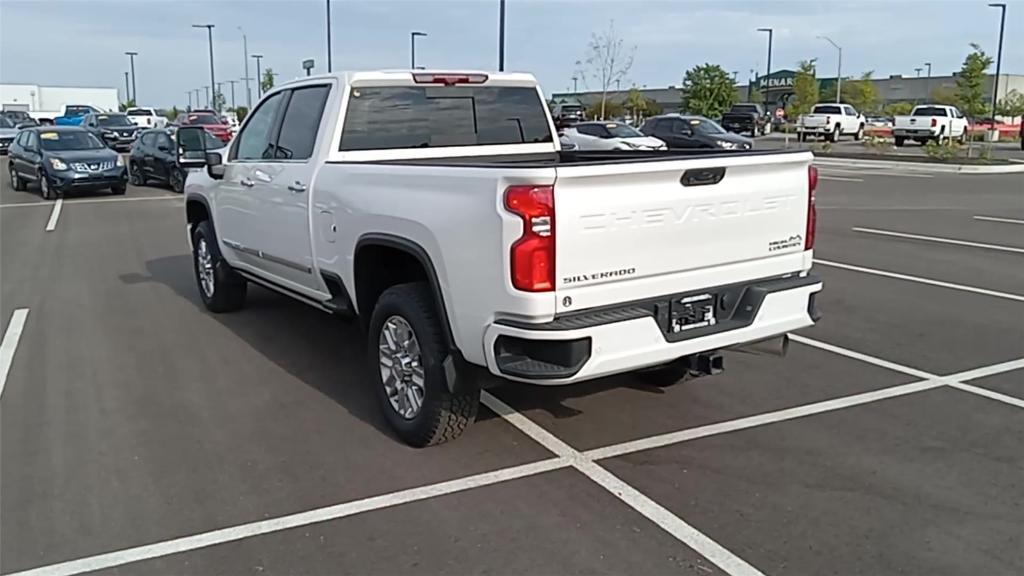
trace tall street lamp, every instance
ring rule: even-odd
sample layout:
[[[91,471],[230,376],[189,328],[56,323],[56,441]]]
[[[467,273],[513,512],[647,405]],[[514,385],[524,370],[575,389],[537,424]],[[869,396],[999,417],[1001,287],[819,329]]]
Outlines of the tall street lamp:
[[[771,72],[771,61],[773,38],[773,28],[760,28],[756,30],[759,32],[766,32],[768,35],[768,47],[767,58],[766,73],[766,77],[770,76]]]
[[[191,110],[192,108],[192,90],[188,90],[190,91],[187,91],[188,101],[188,106],[187,110]]]
[[[232,109],[237,109],[235,97],[235,85],[239,80],[227,80],[231,87],[231,101]]]
[[[1001,12],[1000,25],[1000,29],[998,45],[996,67],[996,72],[993,84],[992,103],[992,116],[993,122],[995,121],[997,102],[999,80],[1001,67],[1001,58],[1005,25],[1006,3],[989,3],[988,7],[1000,8]]]
[[[212,24],[193,24],[192,28],[206,28],[208,32],[210,68],[210,86],[212,90],[216,85],[214,69],[214,56],[213,51],[212,30],[215,26]]]
[[[134,57],[139,53],[132,51],[127,51],[124,55],[128,55],[130,59],[131,81],[132,90],[131,99],[138,105],[136,86],[135,72],[134,65]]]
[[[208,86],[204,86],[205,93],[206,97],[207,106],[212,109],[213,108],[211,99],[210,98],[210,87]]]
[[[836,103],[841,103],[841,75],[842,53],[842,48],[831,39],[829,37],[821,35],[817,37],[826,41],[838,50],[837,71],[837,84]]]
[[[426,33],[414,31],[410,33],[411,41],[411,69],[414,70],[416,69],[416,38],[421,36],[426,38],[427,34]]]
[[[332,72],[331,42],[331,0],[326,0],[326,20],[327,42],[327,63],[328,73]]]
[[[914,68],[916,75],[917,78],[920,78],[921,71],[924,69],[920,67],[916,67],[918,68]]]
[[[505,55],[505,30],[506,0],[500,0],[499,9],[499,49],[498,68],[499,71],[504,71]]]
[[[125,98],[124,102],[127,103],[131,98],[129,86],[129,72],[124,72],[125,78]]]
[[[249,109],[252,107],[250,81],[248,65],[247,36],[240,25],[237,29],[242,33],[245,77],[241,79],[246,83],[246,102]]]
[[[932,73],[932,62],[925,62],[924,64],[927,68],[926,92],[926,99],[930,97],[930,81]]]
[[[250,56],[256,60],[257,74],[256,78],[258,93],[258,98],[262,98],[262,83],[261,64],[262,54],[254,54]]]

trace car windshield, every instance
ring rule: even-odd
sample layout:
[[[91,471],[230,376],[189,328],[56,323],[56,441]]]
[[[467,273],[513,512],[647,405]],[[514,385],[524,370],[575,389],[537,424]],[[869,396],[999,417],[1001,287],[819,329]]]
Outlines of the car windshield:
[[[216,115],[210,114],[190,114],[186,119],[186,123],[193,125],[218,125],[222,123],[220,119]]]
[[[727,133],[724,129],[714,121],[704,118],[690,118],[686,120],[694,134],[713,135],[717,135]]]
[[[832,105],[818,105],[813,108],[812,113],[815,114],[842,114],[841,110],[838,106]]]
[[[134,109],[130,109],[125,113],[129,116],[152,116],[154,115],[153,111],[146,109],[141,109],[138,108]]]
[[[610,138],[629,138],[644,137],[644,135],[635,129],[625,124],[613,124],[609,123],[604,125],[610,134]]]
[[[127,117],[128,116],[117,114],[119,115],[100,115],[96,116],[97,124],[103,127],[128,127],[133,125]]]
[[[76,130],[74,131],[44,131],[39,133],[39,137],[42,149],[49,151],[65,151],[99,149],[105,148],[105,145],[102,143],[90,133],[83,130]]]
[[[5,117],[0,116],[0,128],[15,128],[15,124],[12,121]]]
[[[918,107],[913,110],[912,116],[940,116],[944,117],[947,116],[946,109],[938,107]]]
[[[65,115],[71,117],[80,116],[91,113],[95,111],[94,109],[88,106],[67,106],[65,109]]]

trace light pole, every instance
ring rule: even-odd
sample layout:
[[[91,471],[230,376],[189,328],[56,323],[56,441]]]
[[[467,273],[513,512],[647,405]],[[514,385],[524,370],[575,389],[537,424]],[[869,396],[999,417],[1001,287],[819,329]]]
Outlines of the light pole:
[[[505,24],[506,4],[506,0],[500,0],[499,7],[499,46],[498,71],[504,71],[505,53]]]
[[[920,67],[918,67],[914,69],[916,73],[916,77],[920,79],[921,71],[924,69]]]
[[[262,85],[261,64],[262,54],[254,54],[250,56],[256,60],[257,74],[256,80],[257,84],[258,94],[258,98],[262,98]]]
[[[192,90],[188,90],[190,91],[187,91],[188,101],[188,106],[187,110],[191,110],[192,108]]]
[[[578,93],[578,89],[577,85],[578,79],[577,75],[572,77],[573,85],[573,92],[574,94]]]
[[[327,63],[328,73],[332,72],[331,42],[331,0],[326,0],[326,20],[327,42]]]
[[[213,51],[212,30],[215,26],[212,24],[193,24],[192,28],[206,28],[208,32],[210,68],[210,75],[211,81],[210,86],[212,90],[216,85],[214,69],[214,56]],[[220,111],[215,109],[218,113]]]
[[[201,90],[202,89],[198,88],[193,91],[197,94],[196,95],[195,101],[197,109],[200,105],[200,101],[201,103],[200,96]]]
[[[414,70],[416,69],[416,38],[420,36],[425,37],[428,35],[426,33],[414,31],[410,33],[411,41],[411,69]]]
[[[817,37],[824,40],[837,49],[838,53],[837,68],[837,86],[836,103],[841,103],[841,75],[842,53],[842,48],[831,39],[829,37],[821,35]]]
[[[756,30],[759,32],[766,32],[768,35],[768,51],[767,56],[766,75],[766,79],[771,73],[771,61],[773,38],[773,28],[760,28]]]
[[[245,73],[245,77],[241,79],[246,82],[246,102],[249,109],[252,107],[250,81],[248,65],[247,38],[243,29],[239,25],[238,30],[242,33],[243,41],[244,67]]]
[[[1001,66],[1001,57],[1005,24],[1006,3],[991,3],[987,6],[1001,9],[1000,28],[996,65],[996,72],[993,84],[992,105],[992,119],[995,123],[999,80]]]
[[[207,106],[212,109],[212,102],[210,99],[210,87],[208,86],[203,86],[204,89],[206,97]]]
[[[230,84],[232,109],[236,109],[237,107],[235,99],[235,85],[239,80],[228,80],[227,82]]]
[[[127,51],[124,55],[128,55],[130,59],[131,81],[132,90],[131,99],[138,105],[137,97],[136,84],[134,64],[134,57],[139,53],[132,51]]]
[[[129,86],[129,72],[124,72],[125,78],[125,86],[126,90],[125,95],[125,101],[126,105],[131,98]]]
[[[932,62],[925,62],[924,64],[927,68],[926,92],[926,100],[930,98],[930,80],[932,73]]]

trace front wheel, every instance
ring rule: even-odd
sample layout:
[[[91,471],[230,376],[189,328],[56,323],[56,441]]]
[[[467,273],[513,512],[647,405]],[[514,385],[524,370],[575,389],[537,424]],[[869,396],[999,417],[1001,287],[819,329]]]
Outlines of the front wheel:
[[[126,184],[122,183],[123,184],[118,184],[111,187],[111,191],[113,195],[124,195],[126,192]]]
[[[194,268],[201,299],[208,310],[217,313],[236,311],[244,306],[247,290],[247,281],[233,270],[221,254],[211,224],[207,220],[197,225],[193,234],[193,254]]]
[[[38,170],[38,182],[40,190],[40,194],[43,199],[48,200],[52,199],[55,195],[52,190],[45,172],[44,170]]]
[[[444,362],[450,361],[443,336],[443,329],[429,289],[424,282],[394,285],[382,294],[375,305],[369,324],[368,339],[368,356],[373,384],[386,419],[403,441],[416,448],[438,444],[458,438],[475,419],[479,404],[480,391],[475,381],[461,370],[456,373],[455,391],[450,390]]]

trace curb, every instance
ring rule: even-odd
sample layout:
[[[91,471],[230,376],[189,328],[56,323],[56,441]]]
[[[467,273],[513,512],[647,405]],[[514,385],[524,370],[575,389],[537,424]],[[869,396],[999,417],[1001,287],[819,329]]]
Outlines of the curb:
[[[825,158],[816,156],[814,163],[820,165],[850,166],[870,168],[897,168],[912,171],[934,172],[968,174],[995,174],[1024,173],[1024,164],[992,165],[945,164],[904,161],[890,161],[857,159],[851,158],[847,159],[833,156]]]

